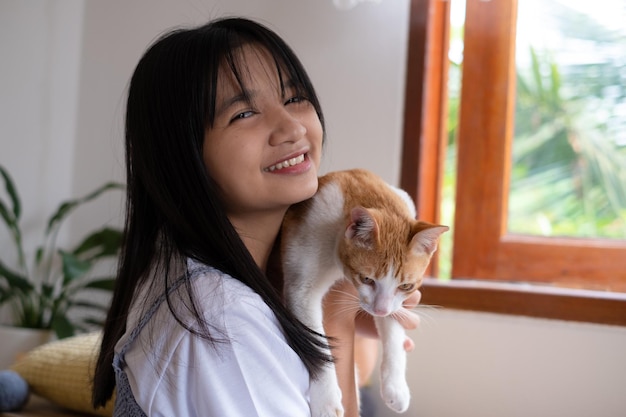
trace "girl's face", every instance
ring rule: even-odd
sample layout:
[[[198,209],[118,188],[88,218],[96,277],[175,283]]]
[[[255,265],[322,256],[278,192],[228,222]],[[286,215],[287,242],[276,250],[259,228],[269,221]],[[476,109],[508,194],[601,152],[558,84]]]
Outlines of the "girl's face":
[[[203,155],[208,172],[220,187],[229,216],[244,216],[265,211],[284,210],[291,204],[305,200],[315,193],[318,185],[317,181],[323,135],[322,125],[313,106],[306,98],[297,96],[288,79],[284,80],[284,92],[282,92],[279,77],[273,59],[265,50],[245,45],[241,51],[242,62],[246,63],[240,75],[246,94],[229,69],[222,70],[219,74],[215,121],[212,128],[207,129],[204,140]]]

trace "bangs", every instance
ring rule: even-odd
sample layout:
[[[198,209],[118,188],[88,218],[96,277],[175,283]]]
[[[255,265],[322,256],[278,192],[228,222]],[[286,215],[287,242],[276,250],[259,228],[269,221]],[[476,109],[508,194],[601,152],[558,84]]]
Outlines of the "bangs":
[[[294,65],[290,65],[289,61],[284,60],[284,56],[273,54],[265,47],[258,44],[246,44],[228,52],[224,60],[224,64],[220,67],[220,71],[228,71],[232,74],[238,85],[242,93],[245,97],[247,91],[245,79],[251,79],[251,75],[248,62],[251,59],[257,59],[262,62],[267,62],[268,66],[274,71],[279,83],[280,95],[284,97],[287,89],[294,90],[297,94],[307,98],[315,94],[304,81],[301,74]]]
[[[248,97],[248,89],[245,80],[250,73],[247,62],[251,55],[244,53],[244,47],[249,47],[260,60],[265,60],[273,65],[279,81],[280,94],[284,97],[287,89],[293,90],[298,96],[302,96],[312,103],[324,130],[324,122],[320,104],[312,84],[303,66],[291,49],[278,38],[274,38],[266,33],[252,33],[236,31],[227,33],[221,44],[221,51],[217,51],[213,58],[219,60],[218,71],[211,71],[211,78],[208,84],[207,123],[209,128],[213,127],[216,115],[216,99],[219,81],[218,72],[227,71],[231,73],[245,99],[251,102],[251,97]]]

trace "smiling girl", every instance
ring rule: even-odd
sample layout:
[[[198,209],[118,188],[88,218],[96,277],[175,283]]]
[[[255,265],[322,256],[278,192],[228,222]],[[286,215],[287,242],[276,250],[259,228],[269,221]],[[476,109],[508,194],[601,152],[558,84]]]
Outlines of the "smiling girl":
[[[300,61],[282,39],[266,27],[246,19],[230,18],[213,21],[201,27],[170,32],[151,45],[138,64],[130,82],[126,114],[127,200],[125,238],[114,295],[107,319],[94,381],[93,402],[102,407],[116,390],[115,415],[121,416],[284,417],[309,416],[308,393],[309,377],[331,359],[323,354],[317,338],[284,307],[280,287],[281,277],[273,275],[268,265],[285,212],[290,205],[311,197],[316,191],[324,132],[324,119],[314,88]],[[345,416],[358,416],[354,372],[355,313],[334,314],[329,330],[336,339],[337,370],[344,395]]]

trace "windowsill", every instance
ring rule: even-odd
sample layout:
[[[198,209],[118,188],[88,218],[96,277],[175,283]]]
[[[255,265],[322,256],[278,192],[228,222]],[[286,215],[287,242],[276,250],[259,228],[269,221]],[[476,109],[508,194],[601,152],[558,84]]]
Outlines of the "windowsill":
[[[441,281],[434,278],[425,278],[422,288],[422,304],[456,309],[564,320],[626,326],[626,293],[595,291],[542,286],[538,285],[492,282],[483,280],[455,279],[448,281]]]

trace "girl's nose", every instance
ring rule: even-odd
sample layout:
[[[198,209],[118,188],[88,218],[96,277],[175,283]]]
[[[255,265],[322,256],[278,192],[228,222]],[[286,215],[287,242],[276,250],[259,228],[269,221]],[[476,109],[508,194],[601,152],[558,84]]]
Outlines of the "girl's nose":
[[[272,118],[273,126],[270,137],[270,145],[278,145],[284,142],[296,142],[305,136],[307,129],[300,120],[284,108],[283,108],[276,111]]]

